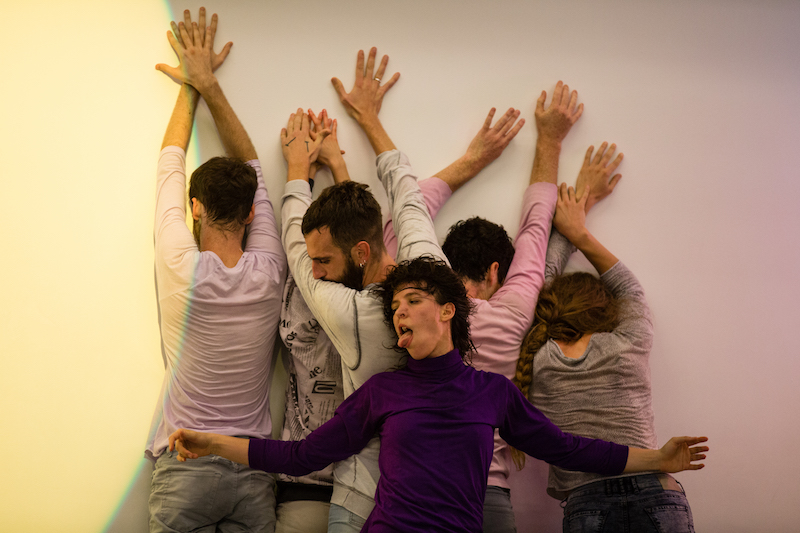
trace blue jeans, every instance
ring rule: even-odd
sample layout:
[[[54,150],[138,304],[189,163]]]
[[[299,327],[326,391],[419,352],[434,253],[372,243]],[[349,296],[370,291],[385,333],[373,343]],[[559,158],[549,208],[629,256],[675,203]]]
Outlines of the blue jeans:
[[[157,460],[153,471],[149,504],[151,533],[187,531],[216,533],[249,531],[263,533],[273,533],[275,525],[275,506],[274,479],[270,474],[250,468],[215,455],[211,455],[184,462],[177,461],[177,452],[165,452]]]
[[[516,533],[515,519],[510,497],[510,490],[494,486],[488,486],[486,493],[483,510],[483,533]]]
[[[564,533],[626,532],[639,533],[677,533],[694,532],[693,519],[689,505],[683,490],[664,490],[658,474],[646,474],[593,482],[574,490],[567,499],[564,509],[563,529]]]
[[[342,507],[332,503],[330,506],[328,521],[328,533],[359,533],[365,524],[366,520]]]

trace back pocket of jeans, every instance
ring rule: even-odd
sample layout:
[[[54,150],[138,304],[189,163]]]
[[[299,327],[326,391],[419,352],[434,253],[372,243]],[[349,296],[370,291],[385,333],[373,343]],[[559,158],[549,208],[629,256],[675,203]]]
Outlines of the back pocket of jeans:
[[[662,533],[674,533],[681,532],[694,533],[693,521],[688,507],[681,505],[661,505],[645,508],[645,511],[653,522],[657,530]]]
[[[563,528],[565,532],[574,533],[600,533],[603,529],[607,512],[598,510],[587,511],[579,511],[565,516],[564,521]]]
[[[216,472],[183,472],[169,472],[167,476],[167,484],[163,500],[163,507],[181,509],[188,509],[201,508],[209,511],[214,504],[220,479],[220,474]]]

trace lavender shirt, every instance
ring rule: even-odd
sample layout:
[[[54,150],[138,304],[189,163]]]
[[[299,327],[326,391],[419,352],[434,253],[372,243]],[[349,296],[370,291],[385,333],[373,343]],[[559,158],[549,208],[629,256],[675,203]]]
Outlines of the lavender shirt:
[[[599,440],[587,439],[564,433],[528,402],[514,385],[504,377],[465,366],[457,350],[440,357],[418,361],[410,359],[405,369],[375,375],[343,402],[332,419],[302,441],[250,440],[249,461],[251,467],[269,471],[301,475],[358,452],[376,434],[381,440],[379,463],[381,475],[375,495],[375,507],[362,531],[481,531],[483,507],[488,469],[492,458],[494,428],[509,443],[533,456],[573,470],[585,470],[612,475],[622,472],[627,460],[627,447]]]
[[[273,212],[257,160],[248,162],[257,172],[258,186],[254,200],[255,216],[248,230],[247,245],[235,268],[227,268],[217,255],[210,251],[200,252],[186,223],[185,153],[181,148],[172,146],[162,149],[158,166],[155,227],[155,268],[162,346],[166,368],[160,396],[153,418],[146,453],[151,458],[157,457],[166,449],[168,435],[179,428],[233,435],[266,437],[272,434],[268,398],[273,350],[280,311],[281,295],[287,268]]]

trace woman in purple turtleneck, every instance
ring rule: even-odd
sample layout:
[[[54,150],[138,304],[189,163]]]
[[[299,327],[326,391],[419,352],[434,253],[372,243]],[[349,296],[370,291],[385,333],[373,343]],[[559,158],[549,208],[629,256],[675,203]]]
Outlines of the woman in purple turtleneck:
[[[562,468],[612,475],[627,472],[662,470],[672,472],[703,467],[692,462],[705,458],[706,446],[695,446],[706,438],[674,437],[660,450],[638,449],[563,433],[525,399],[518,389],[503,376],[476,370],[467,364],[472,347],[469,335],[470,302],[460,280],[445,263],[424,257],[399,264],[380,287],[387,322],[392,325],[398,337],[398,348],[406,350],[410,356],[404,369],[375,375],[340,405],[333,418],[300,442],[248,439],[180,430],[170,436],[170,449],[178,449],[184,461],[213,453],[264,471],[303,475],[359,452],[376,433],[382,439],[379,461],[381,476],[374,496],[376,505],[362,531],[462,531],[480,532],[488,469],[492,458],[494,428],[499,428],[501,437],[514,447]]]

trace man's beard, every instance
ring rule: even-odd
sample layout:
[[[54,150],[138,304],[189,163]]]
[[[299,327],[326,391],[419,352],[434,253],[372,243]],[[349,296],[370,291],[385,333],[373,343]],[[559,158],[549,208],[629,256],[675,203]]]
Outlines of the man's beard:
[[[336,281],[350,288],[360,291],[363,289],[363,273],[364,269],[362,267],[358,267],[349,255],[345,255],[345,270],[341,279]]]

